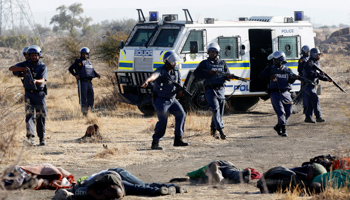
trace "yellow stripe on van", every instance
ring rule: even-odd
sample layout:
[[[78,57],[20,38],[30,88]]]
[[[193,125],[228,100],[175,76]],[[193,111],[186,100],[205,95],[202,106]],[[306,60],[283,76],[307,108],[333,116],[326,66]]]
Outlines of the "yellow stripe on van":
[[[125,55],[123,50],[121,50],[122,55],[125,61]]]

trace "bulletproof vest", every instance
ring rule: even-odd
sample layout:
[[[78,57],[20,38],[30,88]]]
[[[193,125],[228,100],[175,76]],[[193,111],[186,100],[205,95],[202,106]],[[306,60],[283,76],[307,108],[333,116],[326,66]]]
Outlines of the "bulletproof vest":
[[[275,74],[277,78],[277,82],[275,82],[271,80],[269,86],[270,91],[272,89],[274,89],[284,91],[292,89],[291,88],[291,86],[289,82],[288,83],[289,77],[289,73],[291,73],[287,67],[286,66],[282,66],[281,70],[280,68],[279,70],[275,65],[271,66],[271,74]]]
[[[176,87],[172,84],[172,80],[173,81],[177,83],[180,76],[179,72],[177,69],[173,70],[171,70],[169,74],[167,70],[166,71],[166,67],[164,64],[159,70],[160,75],[155,81],[153,90],[158,96],[166,98],[171,98],[175,97],[176,93]],[[170,78],[171,80],[168,79]]]
[[[80,78],[94,78],[95,76],[94,70],[92,65],[91,61],[87,59],[87,60],[78,59],[78,64],[80,68],[81,66],[81,70],[78,70],[78,74]]]
[[[206,65],[206,70],[207,70],[211,71],[209,70],[213,69],[216,71],[220,72],[224,72],[225,61],[218,59],[217,58],[217,62],[214,62],[208,59],[207,58]],[[207,85],[216,85],[214,86],[220,85],[224,86],[225,81],[225,77],[221,74],[216,74],[209,77],[209,78],[205,80],[204,84]]]
[[[29,67],[29,68],[34,79],[39,79],[43,78],[46,79],[46,74],[45,77],[40,77],[41,74],[43,70],[45,70],[46,67],[44,63],[39,60],[35,67],[32,63],[33,62],[29,61],[26,62],[22,65],[25,67]],[[31,90],[35,89],[32,83],[31,82],[30,76],[29,74],[25,74],[24,80],[23,82],[23,86],[27,89],[31,89]],[[45,84],[45,83],[40,85],[36,85],[38,89],[43,88],[44,88]]]

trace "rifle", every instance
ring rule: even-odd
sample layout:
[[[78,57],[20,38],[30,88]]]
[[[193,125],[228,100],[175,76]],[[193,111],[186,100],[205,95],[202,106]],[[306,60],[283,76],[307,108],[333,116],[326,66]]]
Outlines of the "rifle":
[[[27,72],[29,75],[30,79],[32,82],[34,86],[34,89],[37,90],[37,87],[35,83],[34,84],[34,79],[30,69],[29,68],[25,66],[27,70]]]
[[[342,92],[347,93],[344,89],[335,82],[328,74],[323,71],[318,67],[315,65],[312,66],[321,73],[323,73],[328,79],[332,80],[334,85],[339,88]]]
[[[224,76],[233,78],[234,79],[240,80],[244,82],[246,82],[251,81],[251,80],[243,78],[244,77],[240,77],[233,74],[223,72],[217,71],[216,70],[216,74]]]
[[[193,97],[192,94],[187,91],[186,87],[181,86],[180,84],[175,82],[168,76],[168,78],[176,88],[178,90],[183,92],[184,94],[185,95],[191,98]]]

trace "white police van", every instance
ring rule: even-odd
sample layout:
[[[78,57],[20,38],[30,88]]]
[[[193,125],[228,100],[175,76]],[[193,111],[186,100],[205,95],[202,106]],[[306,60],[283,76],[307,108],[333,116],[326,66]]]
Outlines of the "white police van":
[[[267,59],[268,55],[275,51],[280,50],[286,54],[288,67],[296,74],[302,46],[307,44],[310,48],[314,48],[314,33],[311,23],[303,20],[303,12],[294,11],[294,16],[256,16],[248,18],[239,18],[239,21],[216,21],[212,18],[207,18],[200,22],[194,22],[188,10],[183,8],[186,20],[178,20],[178,15],[174,14],[163,15],[160,20],[157,12],[150,12],[149,21],[145,20],[142,10],[138,9],[139,21],[135,26],[126,41],[121,43],[118,72],[116,70],[117,84],[119,90],[118,99],[123,102],[135,105],[145,114],[153,114],[154,110],[151,103],[152,83],[145,89],[140,87],[146,78],[158,67],[163,66],[163,57],[166,52],[172,51],[178,54],[182,61],[178,66],[181,73],[182,83],[193,96],[192,98],[186,98],[181,101],[185,109],[207,110],[208,106],[205,99],[203,87],[203,81],[195,79],[192,72],[202,60],[207,59],[207,45],[212,42],[217,42],[220,47],[220,58],[226,61],[231,74],[251,80],[241,84],[241,80],[233,80],[226,82],[225,91],[225,96],[231,96],[227,101],[228,111],[242,111],[247,110],[256,104],[260,98],[267,99],[267,83],[259,79],[260,72],[270,63]],[[293,85],[292,93],[300,90],[300,81],[296,81]]]

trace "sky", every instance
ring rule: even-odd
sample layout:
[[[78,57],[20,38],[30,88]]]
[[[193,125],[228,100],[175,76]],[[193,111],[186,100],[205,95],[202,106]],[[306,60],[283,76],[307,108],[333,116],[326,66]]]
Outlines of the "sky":
[[[92,23],[98,23],[105,20],[118,20],[131,18],[137,20],[138,16],[136,9],[142,9],[145,17],[148,17],[150,11],[157,11],[161,14],[178,14],[179,19],[185,19],[184,13],[182,9],[188,9],[194,21],[203,18],[214,18],[220,20],[238,20],[239,17],[264,16],[293,16],[295,11],[304,11],[304,15],[310,17],[313,24],[329,25],[350,24],[350,0],[282,0],[214,0],[177,0],[173,1],[159,0],[71,0],[61,0],[57,1],[47,0],[28,0],[35,22],[48,27],[52,17],[57,14],[56,8],[62,5],[68,6],[74,3],[82,3],[84,12],[81,16],[90,17],[93,19]]]

